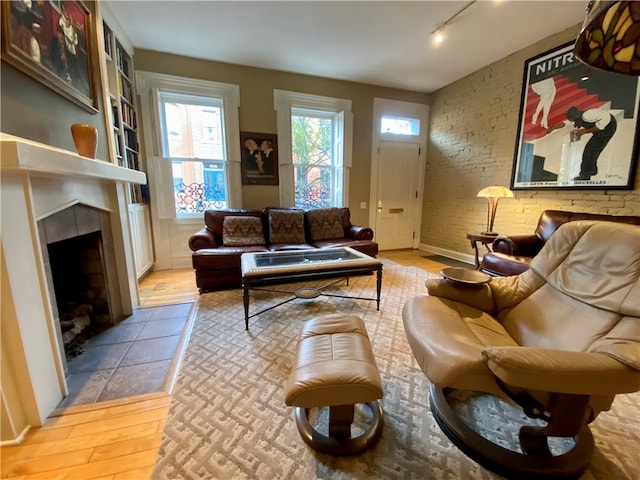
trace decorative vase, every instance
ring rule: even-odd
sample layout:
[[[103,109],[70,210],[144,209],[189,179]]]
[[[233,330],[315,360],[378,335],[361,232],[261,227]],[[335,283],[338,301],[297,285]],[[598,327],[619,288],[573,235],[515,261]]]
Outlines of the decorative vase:
[[[85,124],[71,124],[71,132],[76,149],[79,155],[88,158],[95,158],[97,146],[97,128],[91,125]]]

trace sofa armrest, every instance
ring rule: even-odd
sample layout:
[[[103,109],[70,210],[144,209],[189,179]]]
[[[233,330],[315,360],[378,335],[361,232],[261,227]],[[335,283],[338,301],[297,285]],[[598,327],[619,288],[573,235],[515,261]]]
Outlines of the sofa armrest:
[[[516,235],[512,236],[499,237],[492,243],[492,250],[495,252],[516,256],[533,257],[540,251],[544,244],[536,235]]]
[[[372,240],[374,235],[373,231],[370,227],[354,226],[352,225],[347,232],[348,238],[355,240]]]
[[[482,354],[489,369],[507,385],[531,390],[583,395],[607,395],[636,392],[640,388],[640,377],[637,371],[605,354],[526,347],[492,347],[484,350]]]
[[[216,243],[215,238],[212,232],[205,227],[191,236],[188,243],[191,250],[195,252],[201,249],[212,248],[217,248],[218,246]]]

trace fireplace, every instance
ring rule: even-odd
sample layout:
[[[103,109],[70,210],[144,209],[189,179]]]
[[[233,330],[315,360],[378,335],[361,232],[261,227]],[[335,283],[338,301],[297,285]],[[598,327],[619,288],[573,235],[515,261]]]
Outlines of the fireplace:
[[[81,352],[85,341],[92,336],[118,323],[124,317],[116,274],[115,255],[108,214],[98,209],[83,205],[75,205],[47,217],[38,222],[41,246],[54,317],[62,356],[67,361]],[[65,361],[65,374],[68,374]]]
[[[0,351],[2,364],[0,413],[2,442],[18,442],[30,427],[41,425],[66,395],[65,356],[61,350],[61,330],[57,322],[59,301],[52,273],[49,246],[63,240],[89,235],[91,244],[99,251],[104,290],[96,296],[106,296],[108,307],[100,317],[103,322],[113,324],[132,312],[139,302],[126,195],[130,183],[146,184],[146,175],[104,161],[85,158],[71,152],[6,134],[0,132],[1,198],[1,215],[0,270],[2,347]]]

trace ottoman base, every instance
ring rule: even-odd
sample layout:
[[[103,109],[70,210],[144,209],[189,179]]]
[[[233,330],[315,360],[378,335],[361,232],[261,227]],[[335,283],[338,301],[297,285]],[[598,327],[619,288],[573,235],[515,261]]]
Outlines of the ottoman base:
[[[354,414],[354,405],[343,405],[329,407],[329,436],[322,434],[312,427],[308,418],[309,409],[301,407],[296,407],[295,414],[297,428],[304,442],[312,448],[320,452],[335,455],[349,455],[358,453],[368,448],[378,441],[382,433],[383,423],[383,411],[378,401],[372,401],[362,404],[367,406],[371,411],[373,418],[367,429],[360,435],[352,438],[350,430]]]

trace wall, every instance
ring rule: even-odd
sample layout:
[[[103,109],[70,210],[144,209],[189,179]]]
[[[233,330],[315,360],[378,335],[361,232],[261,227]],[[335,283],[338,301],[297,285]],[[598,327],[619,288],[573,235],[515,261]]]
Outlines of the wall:
[[[574,39],[580,29],[576,26],[540,41],[433,93],[430,108],[431,115],[425,181],[421,244],[458,252],[471,253],[471,248],[466,238],[466,232],[478,232],[486,229],[487,200],[475,195],[483,187],[495,184],[509,186],[510,182],[518,120],[524,63],[529,58]],[[551,209],[625,215],[640,215],[640,175],[636,175],[635,190],[515,190],[515,199],[504,199],[500,201],[494,230],[501,233],[518,234],[532,234],[541,211]]]
[[[363,225],[368,224],[368,210],[359,209],[360,202],[368,202],[373,118],[373,98],[378,97],[417,103],[428,104],[429,94],[406,91],[350,82],[209,61],[146,50],[135,50],[135,70],[155,72],[240,85],[240,107],[239,118],[241,131],[264,133],[276,133],[276,115],[274,110],[273,89],[279,89],[352,100],[352,110],[354,118],[353,166],[351,176],[349,206],[352,212],[352,223]],[[261,208],[279,204],[278,186],[246,185],[242,192],[244,208]]]
[[[97,158],[109,161],[105,121],[102,113],[103,105],[102,100],[103,96],[100,84],[100,75],[97,60],[92,63],[92,71],[98,98],[100,112],[93,114],[85,110],[4,62],[2,62],[0,72],[2,80],[0,87],[0,131],[75,152],[75,147],[69,130],[72,123],[86,123],[96,126],[98,130],[98,141]],[[97,59],[97,43],[92,41],[90,47],[93,53],[93,58]],[[90,11],[94,14],[94,1],[83,2]]]

